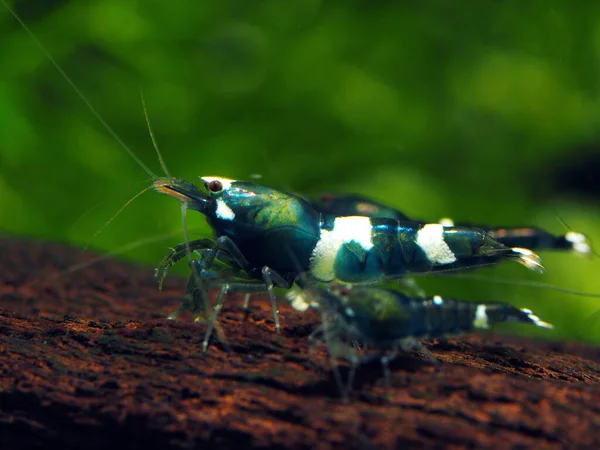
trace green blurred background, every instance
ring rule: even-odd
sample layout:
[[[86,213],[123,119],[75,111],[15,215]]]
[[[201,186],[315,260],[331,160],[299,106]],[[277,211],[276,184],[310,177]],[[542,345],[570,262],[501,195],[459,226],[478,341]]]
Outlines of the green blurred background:
[[[552,1],[421,1],[225,0],[177,1],[129,0],[25,1],[9,2],[119,136],[157,173],[161,171],[146,127],[139,93],[143,88],[153,128],[171,173],[191,181],[204,174],[246,179],[260,173],[265,184],[306,194],[328,191],[365,193],[400,208],[411,215],[436,221],[442,217],[500,225],[538,225],[559,234],[567,231],[555,216],[600,242],[600,182],[596,173],[600,165],[600,3]],[[0,6],[0,228],[10,233],[85,246],[104,252],[117,252],[134,242],[140,246],[120,256],[153,266],[170,245],[182,241],[179,202],[153,193],[145,194],[96,235],[126,200],[147,185],[147,175],[111,137],[13,17]],[[504,301],[532,308],[545,320],[556,323],[558,337],[600,342],[600,322],[589,319],[600,307],[600,300],[525,287],[451,277],[418,279],[429,292],[477,300]],[[569,289],[600,293],[600,260],[569,254],[543,254],[547,275],[536,275],[513,263],[476,273],[494,278],[543,282]],[[196,237],[211,234],[197,214],[189,221]],[[140,241],[168,233],[173,237],[144,245]]]

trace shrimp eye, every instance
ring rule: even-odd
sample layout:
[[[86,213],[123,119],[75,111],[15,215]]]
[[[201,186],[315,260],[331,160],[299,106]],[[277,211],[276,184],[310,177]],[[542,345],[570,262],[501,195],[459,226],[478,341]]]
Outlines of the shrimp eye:
[[[211,192],[214,193],[218,193],[222,191],[223,189],[223,185],[221,181],[217,180],[213,180],[206,184],[206,188]]]
[[[350,289],[346,287],[343,287],[339,289],[339,294],[342,296],[348,296],[350,293]]]

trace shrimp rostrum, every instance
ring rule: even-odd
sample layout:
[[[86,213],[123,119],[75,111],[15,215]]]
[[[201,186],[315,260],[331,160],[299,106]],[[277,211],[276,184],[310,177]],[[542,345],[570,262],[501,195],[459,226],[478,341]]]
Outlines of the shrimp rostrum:
[[[211,248],[207,240],[188,242],[185,247],[199,252],[203,257],[191,263],[194,278],[201,284],[204,274],[211,271],[215,259],[224,254],[231,266],[246,274],[248,279],[261,281],[272,302],[276,329],[280,330],[273,287],[290,288],[294,282],[302,285],[299,274],[320,282],[373,283],[401,278],[410,274],[469,269],[497,263],[504,260],[513,260],[538,273],[543,271],[539,256],[529,249],[504,245],[482,230],[466,227],[446,227],[436,223],[425,224],[392,219],[361,216],[338,216],[334,214],[322,213],[301,197],[260,184],[217,177],[202,177],[203,189],[190,182],[173,178],[162,178],[155,181],[152,187],[157,191],[179,199],[186,208],[203,213],[217,238]],[[255,292],[257,288],[255,283],[222,282],[228,292]],[[189,282],[187,288],[195,290],[194,282]]]

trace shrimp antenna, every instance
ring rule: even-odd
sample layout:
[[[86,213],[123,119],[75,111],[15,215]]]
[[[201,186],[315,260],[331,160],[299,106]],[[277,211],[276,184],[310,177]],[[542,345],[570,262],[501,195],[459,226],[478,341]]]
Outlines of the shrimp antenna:
[[[200,275],[192,267],[192,275],[191,275],[196,283],[197,288],[202,291],[202,300],[203,300],[206,317],[210,318],[212,312],[208,297],[209,294],[207,286],[203,281]],[[187,259],[190,266],[193,260],[189,237],[189,232],[187,224],[187,211],[188,209],[186,203],[181,203],[181,212],[183,232],[184,239],[186,250]],[[224,345],[228,345],[223,332],[218,324],[214,324],[218,334],[219,338]]]
[[[555,214],[557,220],[574,236],[579,237],[584,240],[583,244],[587,245],[589,252],[593,255],[600,258],[600,254],[594,249],[592,239],[580,233],[576,232],[568,225],[564,219],[557,214]]]
[[[84,251],[88,249],[91,244],[97,237],[109,224],[113,222],[115,218],[121,214],[131,203],[143,194],[154,188],[152,184],[141,191],[137,193],[131,198],[94,234],[88,243],[83,249]]]
[[[172,178],[172,177],[168,169],[161,153],[158,146],[151,124],[149,116],[146,105],[145,97],[142,88],[140,88],[140,96],[142,104],[144,115],[149,133],[152,141],[153,146],[155,150],[160,163],[161,167],[168,178]]]
[[[192,253],[190,244],[188,228],[187,223],[187,205],[182,202],[181,207],[182,224],[183,230],[183,234],[184,240],[186,247],[186,252],[188,260],[191,264],[192,260]],[[195,271],[191,271],[196,279],[200,285],[200,280],[201,281]]]
[[[560,292],[572,295],[593,298],[600,298],[600,294],[573,290],[545,283],[525,280],[500,278],[487,275],[470,274],[462,273],[453,273],[452,278],[458,278],[490,282],[499,284],[503,284],[520,286],[546,290]],[[438,272],[431,274],[426,274],[432,276],[440,276],[449,275],[449,272]],[[412,278],[416,274],[411,274]]]
[[[151,139],[162,169],[168,178],[173,178],[170,173],[161,153],[151,125],[151,123],[146,104],[145,97],[142,87],[140,89],[140,97],[147,126]],[[186,253],[190,264],[192,261],[192,253],[190,245],[189,235],[187,223],[187,204],[182,203],[181,208],[181,212],[183,232],[184,241],[186,246]],[[191,271],[199,287],[202,285],[200,278],[195,271]],[[208,307],[205,303],[205,305],[208,314]]]
[[[99,206],[104,205],[110,200],[107,198],[95,204],[88,209],[84,212],[73,222],[68,230],[67,234],[73,231],[80,222],[93,211],[99,207]],[[148,183],[152,179],[147,179],[145,180],[128,184],[122,188],[128,188],[144,183]]]
[[[67,74],[60,66],[41,42],[37,38],[25,23],[8,5],[5,0],[0,0],[0,1],[4,6],[23,28],[47,58],[63,77],[80,98],[84,102],[95,117],[116,141],[143,170],[154,179],[158,178],[156,174],[150,170],[136,154],[129,148],[112,128],[108,124],[91,104],[85,95],[80,90]]]
[[[112,258],[123,253],[157,242],[163,241],[171,238],[179,233],[179,230],[176,230],[163,234],[141,239],[127,244],[116,250],[93,258],[87,261],[75,264],[62,271],[54,276],[50,276],[46,279],[53,279],[79,271],[95,264]]]

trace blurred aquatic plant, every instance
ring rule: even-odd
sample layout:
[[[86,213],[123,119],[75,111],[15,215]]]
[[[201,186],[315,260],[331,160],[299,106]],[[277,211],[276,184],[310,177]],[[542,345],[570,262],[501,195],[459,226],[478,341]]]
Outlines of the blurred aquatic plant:
[[[171,172],[184,179],[213,174],[242,179],[259,172],[263,183],[306,194],[339,190],[372,195],[415,216],[437,219],[446,216],[469,221],[503,225],[532,224],[562,232],[557,213],[573,227],[600,241],[598,197],[558,192],[554,187],[563,168],[579,163],[598,142],[600,76],[600,4],[573,5],[555,0],[528,3],[467,1],[457,5],[442,1],[398,2],[296,0],[249,2],[235,0],[174,3],[136,0],[65,1],[16,1],[11,4],[107,121],[154,171],[159,168],[146,127],[139,97],[140,86],[144,90],[154,129]],[[10,232],[85,246],[127,198],[141,189],[147,176],[110,137],[10,14],[0,7],[0,59],[3,68],[0,83],[0,227]],[[510,297],[556,324],[559,336],[598,340],[600,332],[583,330],[579,324],[600,305],[596,300],[450,278],[425,282],[446,295],[497,301]],[[180,228],[179,207],[169,200],[146,193],[90,243],[97,250],[113,251],[134,241]],[[600,293],[596,275],[600,262],[564,256],[547,256],[548,283]],[[170,242],[139,247],[128,257],[149,263],[156,262]],[[189,214],[198,236],[210,232],[201,219]],[[500,268],[497,276],[521,277],[509,268]]]

